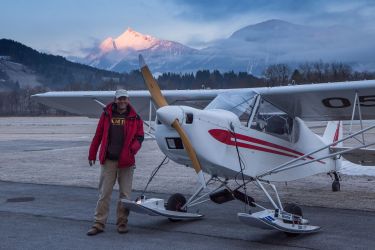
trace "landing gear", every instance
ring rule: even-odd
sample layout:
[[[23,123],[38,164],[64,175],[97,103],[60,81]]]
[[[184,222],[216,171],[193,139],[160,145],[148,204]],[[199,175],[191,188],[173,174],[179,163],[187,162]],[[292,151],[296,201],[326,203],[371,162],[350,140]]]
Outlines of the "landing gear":
[[[336,180],[334,180],[332,184],[332,191],[335,192],[340,191],[340,182]]]
[[[166,205],[165,206],[166,210],[173,211],[181,212],[185,212],[187,211],[186,208],[183,208],[186,203],[186,199],[183,195],[179,193],[175,193],[169,198]],[[181,220],[171,218],[167,218],[171,221],[174,222],[180,221]]]
[[[290,204],[285,205],[284,210],[285,211],[291,214],[300,216],[301,217],[303,216],[302,209],[297,205],[292,203]],[[291,222],[287,220],[282,220],[286,223],[291,223]],[[296,223],[296,221],[293,221],[293,223]]]
[[[262,189],[266,196],[274,207],[274,209],[267,209],[259,204],[252,202],[252,203],[263,210],[251,214],[247,213],[238,213],[238,218],[243,222],[250,225],[266,229],[276,229],[285,233],[289,236],[294,236],[299,234],[308,233],[313,233],[318,231],[321,227],[310,225],[308,220],[302,217],[302,209],[295,204],[288,204],[283,208],[278,194],[275,186],[268,182],[263,180],[255,179],[258,186]],[[264,187],[265,184],[270,186],[273,190],[275,194],[276,201],[272,198],[268,192]]]
[[[334,179],[332,183],[332,190],[333,192],[337,192],[340,191],[340,179],[338,174],[336,173],[338,172],[333,172]]]
[[[186,209],[182,209],[182,208],[185,204],[186,203],[186,199],[183,195],[179,193],[174,193],[168,200],[168,201],[166,205],[166,209],[172,211],[186,212]]]
[[[231,191],[228,187],[221,190],[214,192],[210,193],[209,198],[210,196],[210,200],[218,204],[220,204],[236,199],[250,206],[255,207],[256,207],[254,198],[238,190],[238,188],[232,191]]]
[[[303,217],[302,209],[297,205],[292,203],[284,206],[284,211],[289,213],[293,215],[298,215],[292,217],[293,219],[294,220],[290,221],[284,219],[283,222],[289,224],[300,224],[301,222],[301,220],[299,220],[297,216],[298,216],[301,218]],[[285,232],[285,234],[289,237],[294,237],[299,235],[299,233],[295,233]]]

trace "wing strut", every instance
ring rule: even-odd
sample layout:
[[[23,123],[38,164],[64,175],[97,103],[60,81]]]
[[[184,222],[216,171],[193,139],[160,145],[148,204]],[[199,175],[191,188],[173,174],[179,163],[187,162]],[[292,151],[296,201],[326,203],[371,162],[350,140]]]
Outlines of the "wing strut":
[[[354,117],[355,116],[356,106],[358,107],[358,113],[360,120],[361,131],[363,128],[362,115],[359,101],[358,96],[358,91],[356,91],[354,104],[353,109],[351,120],[350,124],[349,135],[352,133],[352,129]],[[365,145],[365,140],[363,132],[362,135],[362,142],[355,137],[353,138],[355,139],[359,142]]]
[[[100,106],[104,108],[105,106],[106,108],[106,105],[95,98],[93,98],[94,102],[95,102],[100,105]]]

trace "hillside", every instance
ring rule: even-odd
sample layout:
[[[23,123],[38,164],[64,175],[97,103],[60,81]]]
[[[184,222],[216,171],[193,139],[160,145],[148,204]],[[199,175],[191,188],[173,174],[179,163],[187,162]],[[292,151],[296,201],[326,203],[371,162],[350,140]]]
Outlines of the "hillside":
[[[104,81],[113,79],[120,82],[121,74],[109,71],[97,69],[90,66],[85,65],[68,61],[64,57],[41,53],[16,41],[5,39],[0,39],[0,76],[2,76],[2,82],[7,81],[17,83],[21,87],[25,86],[29,78],[30,82],[29,86],[41,85],[55,89],[61,89],[70,84],[76,84],[74,83],[96,85]],[[26,80],[20,84],[20,80],[15,76],[19,76],[23,75]]]

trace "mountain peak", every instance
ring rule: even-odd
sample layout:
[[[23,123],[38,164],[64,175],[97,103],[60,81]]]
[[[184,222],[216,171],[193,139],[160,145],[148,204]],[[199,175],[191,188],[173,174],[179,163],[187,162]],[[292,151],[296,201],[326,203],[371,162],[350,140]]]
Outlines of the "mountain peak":
[[[288,25],[289,23],[289,25],[293,23],[291,23],[280,19],[271,19],[255,24],[254,25],[254,26],[259,25],[271,25],[286,24]]]
[[[127,34],[125,35],[140,36],[144,36],[144,35],[136,31],[130,27],[129,27],[123,32],[122,36],[123,35]]]
[[[127,62],[133,57],[138,58],[138,54],[141,52],[147,55],[158,55],[162,54],[170,56],[172,58],[187,54],[193,54],[196,50],[176,42],[156,38],[152,36],[143,34],[132,29],[129,27],[121,34],[115,38],[109,37],[102,41],[99,47],[93,48],[91,53],[86,56],[84,60],[90,65],[96,67],[105,68],[111,70],[115,69],[119,63],[119,65],[128,64]]]
[[[301,27],[302,27],[302,25],[294,24],[283,20],[277,19],[272,19],[262,22],[252,25],[250,25],[244,28],[262,29],[275,30],[284,29],[288,30],[293,29],[297,29]]]
[[[143,37],[148,36],[136,31],[133,29],[129,27],[118,37],[117,38],[117,39],[124,36],[128,36],[129,38],[129,36],[138,37]]]
[[[107,38],[101,43],[99,47],[102,52],[108,52],[114,49],[116,49],[116,46],[112,37],[109,37]]]
[[[129,27],[120,35],[114,39],[111,37],[106,38],[100,45],[101,52],[105,53],[109,52],[113,50],[142,50],[147,49],[155,45],[158,41],[160,40],[156,38],[149,35],[145,35],[136,31]]]
[[[302,25],[294,24],[283,20],[277,19],[271,19],[265,21],[247,26],[236,31],[232,34],[230,38],[242,39],[248,41],[255,41],[255,40],[259,41],[260,38],[265,37],[273,38],[282,37],[287,37],[291,34],[295,34],[303,31],[306,28]]]

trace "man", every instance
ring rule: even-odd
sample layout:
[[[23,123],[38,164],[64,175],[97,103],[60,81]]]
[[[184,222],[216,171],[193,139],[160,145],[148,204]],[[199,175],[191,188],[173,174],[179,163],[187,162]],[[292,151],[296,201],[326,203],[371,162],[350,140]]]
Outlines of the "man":
[[[121,204],[120,199],[125,198],[129,199],[132,186],[133,173],[135,166],[135,155],[139,150],[144,139],[143,122],[129,103],[128,91],[121,89],[115,92],[115,101],[109,104],[105,107],[98,124],[95,135],[91,144],[88,158],[90,167],[95,164],[97,152],[100,144],[99,159],[102,166],[99,185],[99,198],[95,212],[95,220],[93,225],[87,234],[91,236],[103,232],[108,216],[112,190],[117,178],[119,186],[119,199],[117,205],[117,229],[118,233],[128,233],[127,225],[129,210],[124,208]]]

